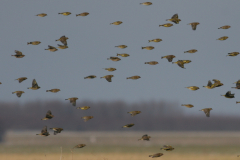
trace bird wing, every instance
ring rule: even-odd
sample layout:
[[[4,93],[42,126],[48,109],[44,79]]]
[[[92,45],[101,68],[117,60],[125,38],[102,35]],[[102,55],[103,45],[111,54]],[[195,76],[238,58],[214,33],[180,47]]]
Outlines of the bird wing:
[[[64,39],[66,38],[60,40],[66,47],[67,45],[67,41]]]
[[[174,14],[171,19],[178,19],[178,14]]]
[[[205,113],[207,117],[210,117],[210,110],[208,109],[204,109],[204,113]]]
[[[38,85],[35,79],[33,79],[32,84],[33,89],[34,88],[39,86]]]
[[[70,99],[70,103],[74,104],[72,105],[75,106],[76,106],[76,99]]]
[[[42,133],[46,133],[47,131],[47,126],[43,127],[43,128],[41,132]]]
[[[226,96],[230,96],[231,95],[231,91],[228,91],[226,94]]]
[[[211,87],[212,85],[211,81],[209,79],[207,86]]]
[[[22,52],[21,52],[17,50],[15,50],[16,55],[22,55]]]
[[[194,24],[191,24],[193,30],[196,30],[197,25],[195,24],[197,23],[192,23]]]
[[[20,98],[22,94],[22,92],[18,92],[16,93],[17,97],[19,97]]]
[[[50,110],[46,113],[46,118],[52,118],[52,114]]]
[[[173,58],[173,56],[168,56],[166,57],[169,62],[172,62]]]
[[[184,68],[184,64],[183,61],[178,61],[178,63],[177,63],[179,67]]]
[[[20,83],[28,78],[21,78],[18,80],[19,82]]]
[[[111,78],[113,77],[107,76],[105,77],[108,82],[112,82]]]

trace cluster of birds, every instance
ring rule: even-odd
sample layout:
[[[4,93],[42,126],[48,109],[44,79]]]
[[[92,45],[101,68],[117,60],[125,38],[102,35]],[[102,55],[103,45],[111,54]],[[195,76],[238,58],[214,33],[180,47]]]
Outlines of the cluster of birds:
[[[68,49],[67,41],[69,38],[64,35],[55,41],[60,41],[63,45],[58,44],[58,47],[48,45],[47,50],[54,52],[58,50],[57,48],[62,49]],[[175,62],[172,62],[176,56],[174,55],[168,55],[160,57],[161,59],[165,58],[173,64],[177,64],[180,68],[187,69],[183,66],[186,64],[191,63],[191,60],[179,60]],[[213,79],[214,84],[209,80],[206,86],[202,86],[208,89],[212,89],[218,87],[220,87],[224,84],[219,80]],[[106,58],[109,60],[116,62],[122,60],[118,57],[129,57],[130,55],[126,53],[118,54],[114,57]],[[178,14],[174,14],[171,18],[165,20],[178,24],[182,20],[178,18]],[[40,133],[35,135],[40,135],[45,137],[50,135],[47,129],[47,126],[44,126]],[[40,120],[48,120],[53,118],[52,112],[50,110],[46,112],[46,116]],[[29,89],[36,90],[40,88],[37,83],[37,82],[34,78],[32,82],[32,87],[27,88]],[[17,58],[23,58],[25,55],[21,51],[15,50],[16,55],[11,55]],[[205,108],[200,110],[206,114],[206,117],[210,117],[210,112],[213,108]],[[175,149],[170,145],[164,145],[160,150],[171,151]],[[54,132],[54,136],[62,132],[64,128],[51,128]],[[69,100],[72,105],[76,106],[77,97],[72,97],[65,100]],[[113,75],[106,75],[99,78],[105,78],[108,82],[112,82]],[[189,23],[193,29],[191,30],[196,30],[198,25],[201,24],[198,22]],[[234,94],[232,94],[230,90],[224,95],[220,95],[229,98],[234,98]],[[142,140],[149,141],[151,137],[146,134],[137,140]],[[137,115],[141,113],[141,111],[132,111],[128,112],[132,117]],[[27,42],[27,45],[38,45],[42,42],[38,41],[34,41],[30,42]],[[159,27],[171,27],[174,25],[171,23],[160,24]],[[163,153],[158,153],[154,154],[148,156],[154,158],[163,156]],[[155,38],[157,39],[148,40],[148,43],[153,42],[157,43],[163,40],[159,38]],[[136,75],[125,78],[128,79],[136,80],[142,77]],[[86,122],[94,117],[93,116],[85,116],[81,118]],[[61,90],[56,88],[45,91],[48,92],[56,93]],[[145,62],[145,64],[153,65],[157,65],[159,63],[156,61],[151,61],[149,62]],[[16,91],[11,94],[17,93],[15,94],[20,98],[24,91]],[[190,53],[192,54],[197,52],[199,50],[191,49],[183,53]],[[109,24],[111,25],[120,25],[124,22],[120,21],[116,21]],[[91,107],[87,106],[77,107],[76,109],[88,110]],[[135,124],[132,123],[122,126],[122,128],[129,128],[134,126]],[[240,52],[231,52],[226,56],[237,56]],[[189,86],[188,89],[195,91],[200,88],[196,86]],[[86,146],[86,144],[78,144],[72,148],[82,148]],[[98,76],[93,75],[89,75],[83,78],[86,79],[93,79]],[[76,16],[86,16],[90,14],[88,12],[84,12],[79,14],[76,14]],[[236,87],[231,87],[236,89],[240,89],[240,79],[236,82]],[[155,46],[146,46],[141,49],[153,50]],[[183,104],[181,105],[191,109],[195,105],[189,104]],[[116,71],[116,68],[102,68],[110,72]],[[64,12],[60,13],[57,13],[62,15],[67,16],[71,15],[71,12]],[[228,39],[227,35],[216,39],[223,41]],[[17,79],[20,83],[27,79],[27,77],[21,77]],[[219,29],[228,29],[232,26],[227,25],[217,28]],[[149,6],[153,4],[150,2],[144,2],[139,4]],[[117,48],[123,49],[127,48],[127,45],[118,45]],[[42,13],[35,16],[43,17],[47,16],[47,13]],[[240,101],[235,102],[240,104]]]

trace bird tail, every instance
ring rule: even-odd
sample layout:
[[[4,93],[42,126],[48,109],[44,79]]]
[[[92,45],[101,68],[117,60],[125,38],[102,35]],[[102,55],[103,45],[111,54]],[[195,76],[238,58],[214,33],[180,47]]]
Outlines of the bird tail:
[[[119,56],[121,55],[117,53],[117,56]]]
[[[64,99],[67,100],[69,99]]]
[[[49,49],[44,49],[47,50]]]
[[[149,155],[149,157],[152,157],[152,155]]]
[[[84,79],[87,79],[87,77],[84,77]]]
[[[187,53],[187,51],[184,51],[184,53]]]
[[[39,135],[41,134],[37,134],[35,135]]]
[[[76,18],[78,16],[76,13]]]
[[[60,14],[62,13],[57,13]]]
[[[164,25],[159,25],[159,27],[162,26]]]
[[[51,90],[46,90],[46,92],[49,92]]]
[[[30,89],[30,87],[26,88],[29,89]]]
[[[31,44],[31,42],[27,42],[27,45]]]
[[[149,62],[145,62],[145,64],[149,64]]]
[[[148,40],[148,43],[152,42],[150,41],[152,40]]]
[[[145,47],[142,47],[143,50]]]

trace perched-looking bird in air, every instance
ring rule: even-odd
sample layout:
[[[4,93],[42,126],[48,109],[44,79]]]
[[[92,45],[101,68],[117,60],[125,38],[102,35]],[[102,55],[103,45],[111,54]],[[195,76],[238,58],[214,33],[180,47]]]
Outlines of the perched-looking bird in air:
[[[60,132],[64,129],[62,128],[49,128],[52,129],[54,131],[54,135],[57,135],[57,133],[62,133]]]
[[[228,29],[232,26],[226,25],[224,26],[217,28],[219,29]]]
[[[62,36],[58,39],[55,41],[60,41],[61,42],[65,45],[67,46],[67,39],[70,39],[64,35]]]
[[[105,78],[108,82],[112,82],[112,77],[114,77],[114,75],[107,75],[99,78]]]
[[[90,75],[83,78],[86,79],[93,79],[97,77],[94,75]]]
[[[119,46],[114,46],[121,49],[127,48],[127,45],[117,45]]]
[[[26,55],[23,55],[21,51],[15,50],[16,55],[15,53],[15,55],[11,55],[11,56],[15,56],[17,58],[22,58]]]
[[[136,75],[136,76],[127,77],[126,79],[131,79],[136,80],[142,77]]]
[[[118,61],[122,60],[118,57],[109,57],[111,58],[107,58],[107,60]]]
[[[236,56],[240,53],[238,52],[230,52],[232,53],[227,53],[229,54],[225,56]]]
[[[118,54],[117,52],[117,56],[126,57],[130,56],[130,55],[126,53]]]
[[[49,112],[47,112],[45,117],[40,120],[48,120],[53,118],[55,116],[51,114],[53,113],[49,110],[47,111]]]
[[[84,13],[76,14],[76,18],[78,16],[86,16],[90,14],[87,12],[82,12]]]
[[[178,18],[178,14],[174,14],[171,19],[167,19],[166,21],[170,21],[175,23],[176,24],[180,24],[178,23],[182,20]]]
[[[187,24],[192,26],[192,30],[196,30],[197,26],[197,25],[201,24],[198,22],[194,22]]]
[[[218,40],[219,40],[223,41],[229,38],[227,37],[229,36],[224,36],[217,39]]]
[[[48,49],[44,49],[46,50],[50,50],[48,51],[54,52],[58,50],[58,49],[52,46],[48,45]]]
[[[119,25],[123,23],[122,21],[117,21],[109,24],[111,25],[111,24],[115,25]]]
[[[14,80],[18,80],[19,84],[20,83],[28,78],[26,77],[21,77],[17,79]]]
[[[202,86],[208,89],[212,89],[215,88],[215,85],[211,83],[211,81],[209,79],[207,86]]]
[[[62,49],[67,49],[69,47],[66,45],[59,45],[59,43],[57,48]]]
[[[27,45],[32,44],[33,45],[37,45],[41,43],[40,41],[34,41],[30,42],[27,42]]]
[[[39,134],[35,134],[38,135],[45,136],[49,136],[50,135],[48,131],[47,133],[47,126],[45,126],[41,131],[41,133]]]
[[[174,63],[178,64],[178,66],[184,69],[185,69],[184,66],[184,62],[181,60],[176,61],[178,62],[172,62],[173,65]]]
[[[26,88],[29,89],[36,90],[42,87],[39,87],[35,79],[33,79],[32,83],[32,87]]]
[[[213,85],[216,87],[219,87],[223,85],[223,83],[222,83],[218,80],[216,79],[211,80],[215,82],[214,83]]]
[[[50,90],[46,90],[46,92],[49,92],[56,93],[60,91],[60,89],[52,89]]]
[[[184,106],[188,108],[193,108],[195,106],[191,104],[183,104],[180,106]]]
[[[84,122],[86,122],[94,117],[92,116],[85,116],[80,118],[84,119]]]
[[[158,38],[156,39],[148,40],[149,44],[151,42],[161,42],[163,40]]]
[[[63,14],[61,15],[67,16],[71,14],[71,12],[63,12],[61,13],[57,13],[59,14]]]
[[[160,157],[164,154],[162,153],[155,153],[157,154],[149,155],[149,157],[155,158]]]
[[[174,148],[170,145],[164,145],[162,149],[161,147],[161,150],[170,151],[174,150]]]
[[[130,111],[132,112],[128,112],[126,113],[130,113],[132,117],[136,115],[141,113],[141,111]]]
[[[194,53],[198,51],[195,49],[190,49],[192,50],[184,51],[184,53]]]
[[[173,58],[175,58],[175,55],[165,55],[167,56],[162,56],[161,59],[165,58],[169,61],[167,62],[172,62]]]
[[[144,5],[148,6],[153,4],[152,3],[152,2],[144,2],[139,4]]]
[[[191,86],[187,87],[184,88],[188,88],[190,90],[191,90],[195,91],[199,89],[199,87],[195,86]]]
[[[152,46],[145,46],[147,47],[142,47],[142,49],[151,50],[155,48]]]
[[[170,27],[174,25],[170,23],[166,23],[166,24],[159,25],[159,27],[163,26],[164,27]]]
[[[116,68],[102,68],[104,69],[111,72],[116,70]]]
[[[151,137],[146,134],[142,136],[143,137],[137,140],[139,141],[140,140],[144,140],[149,141]]]
[[[151,61],[149,62],[145,62],[145,64],[154,65],[155,65],[159,63],[156,61]]]
[[[86,146],[86,144],[79,144],[75,146],[74,145],[73,149],[76,148],[82,148]]]
[[[42,14],[38,14],[35,16],[44,17],[48,15],[45,13],[40,13]]]
[[[85,106],[81,107],[77,107],[76,109],[88,110],[90,107],[88,106]]]
[[[206,117],[210,117],[210,111],[213,109],[211,108],[205,108],[198,111],[204,111],[204,112],[206,115]]]
[[[14,91],[16,92],[12,92],[12,94],[16,93],[17,97],[20,98],[23,93],[26,93],[23,91]]]
[[[125,125],[121,128],[129,128],[134,126],[134,124],[132,123],[130,124]]]
[[[228,90],[228,93],[227,91],[225,95],[220,95],[225,97],[228,98],[236,98],[234,96],[234,92],[232,95],[230,90],[229,92]]]
[[[70,102],[70,104],[71,102],[73,106],[76,106],[76,100],[78,100],[78,98],[77,97],[73,97],[71,98],[66,99],[64,100],[69,100]]]

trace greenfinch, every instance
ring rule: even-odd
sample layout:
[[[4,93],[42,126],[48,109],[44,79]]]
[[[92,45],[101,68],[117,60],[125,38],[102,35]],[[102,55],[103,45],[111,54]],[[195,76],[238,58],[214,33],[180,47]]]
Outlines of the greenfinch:
[[[142,49],[151,50],[155,49],[154,48],[153,46],[145,46],[147,47],[142,47]]]
[[[129,128],[134,126],[134,124],[132,123],[130,124],[125,125],[121,128]]]
[[[235,98],[233,93],[232,95],[230,90],[229,92],[228,90],[228,93],[227,91],[225,95],[220,95],[223,96],[227,98]]]
[[[86,16],[90,14],[87,12],[82,12],[84,13],[76,14],[76,18],[78,16]]]
[[[46,126],[42,129],[40,134],[35,134],[38,135],[45,136],[49,136],[50,135],[48,131],[47,130],[47,126]]]
[[[48,15],[45,13],[40,13],[42,14],[38,14],[35,16],[44,17]]]
[[[175,23],[176,24],[180,24],[178,23],[182,20],[178,18],[178,14],[174,14],[171,18],[172,19],[168,19],[165,21],[170,21]]]
[[[163,40],[158,38],[156,39],[148,40],[148,42],[161,42]]]
[[[111,58],[107,58],[107,60],[118,61],[122,60],[121,59],[117,57],[109,57]]]
[[[84,122],[86,122],[94,117],[92,116],[85,116],[80,118],[84,119]]]
[[[14,80],[18,80],[19,84],[20,83],[28,78],[26,77],[21,77],[17,79]]]
[[[232,26],[226,25],[224,26],[217,28],[219,29],[228,29]]]
[[[71,14],[71,12],[63,12],[61,13],[57,13],[59,14],[63,14],[61,15],[67,16]]]
[[[56,93],[60,91],[60,89],[52,89],[50,90],[46,90],[46,92],[49,92]]]
[[[192,29],[192,30],[196,30],[197,26],[198,25],[201,23],[197,22],[193,22],[191,23],[187,24],[190,25],[191,25]]]
[[[175,58],[175,55],[165,55],[167,56],[162,56],[161,59],[165,58],[169,61],[167,62],[172,62],[173,58]]]
[[[21,51],[15,50],[16,55],[15,53],[15,55],[11,55],[11,56],[15,56],[17,58],[22,58],[26,55],[23,55]]]
[[[180,106],[184,106],[188,108],[193,108],[195,106],[191,104],[183,104]]]
[[[126,79],[131,79],[136,80],[142,77],[136,75],[136,76],[127,77]]]
[[[151,61],[149,62],[145,62],[145,64],[153,65],[157,65],[159,63],[156,61]]]
[[[192,50],[184,51],[184,53],[194,53],[198,51],[195,49],[190,49]]]
[[[32,44],[33,45],[37,45],[41,43],[40,41],[34,41],[30,42],[27,42],[27,45]]]
[[[99,78],[105,78],[108,82],[112,82],[112,77],[114,77],[114,75],[107,75]]]
[[[117,45],[119,46],[114,46],[121,49],[127,48],[127,45]]]
[[[49,110],[47,111],[49,112],[47,112],[45,117],[40,120],[48,120],[53,118],[55,116],[51,114],[53,113]]]
[[[142,136],[143,137],[137,140],[139,141],[140,140],[144,140],[149,141],[151,137],[152,136],[149,136],[146,134]]]
[[[199,110],[202,111],[206,114],[206,117],[210,117],[210,111],[213,109],[211,108],[206,108]]]
[[[149,157],[155,158],[160,157],[164,154],[162,153],[155,153],[157,154],[149,155]]]
[[[12,94],[16,93],[17,97],[20,98],[23,93],[26,93],[23,91],[14,91],[16,92],[12,92]]]
[[[62,36],[58,39],[55,41],[60,41],[61,42],[65,45],[67,46],[67,41],[69,38],[64,35]]]
[[[218,40],[219,40],[223,41],[229,38],[227,37],[229,36],[224,36],[217,39]]]
[[[195,91],[199,89],[199,87],[195,86],[191,86],[187,87],[184,88],[188,88],[190,90],[191,90]]]
[[[70,102],[70,104],[71,102],[73,106],[76,106],[76,100],[78,100],[78,98],[77,97],[73,97],[71,98],[66,99],[64,100],[69,100]]]
[[[132,117],[136,115],[141,113],[141,111],[130,111],[132,112],[128,112],[126,113],[130,113]]]
[[[144,2],[139,4],[147,6],[152,5],[152,2]]]
[[[121,53],[123,54],[117,54],[117,56],[126,57],[130,56],[130,55],[126,53]]]
[[[123,23],[122,21],[117,21],[109,24],[111,25],[111,24],[115,25],[119,25]]]
[[[86,79],[93,79],[97,77],[94,75],[90,75],[83,78]]]
[[[32,87],[26,88],[29,89],[36,90],[42,87],[39,87],[35,79],[33,79],[32,83]]]
[[[112,72],[116,70],[116,68],[102,68],[110,72]]]
[[[166,24],[159,25],[159,27],[163,26],[164,27],[170,27],[174,25],[170,23],[166,23]]]
[[[58,49],[52,46],[48,45],[48,49],[44,49],[46,50],[50,50],[48,51],[54,52],[58,50]]]
[[[170,145],[164,145],[162,149],[161,147],[161,150],[170,151],[174,150],[174,148]]]
[[[54,131],[54,135],[58,135],[56,134],[61,133],[62,130],[63,132],[63,128],[49,128],[52,129]]]

